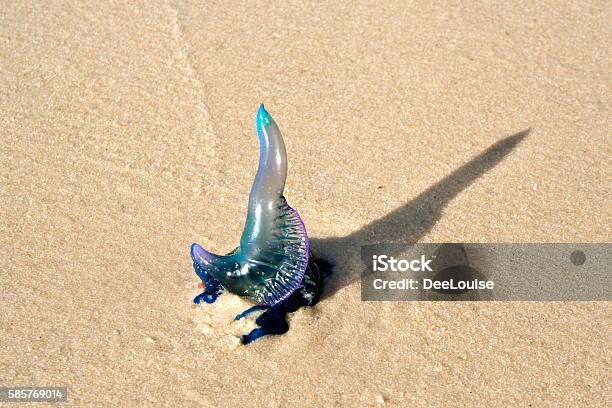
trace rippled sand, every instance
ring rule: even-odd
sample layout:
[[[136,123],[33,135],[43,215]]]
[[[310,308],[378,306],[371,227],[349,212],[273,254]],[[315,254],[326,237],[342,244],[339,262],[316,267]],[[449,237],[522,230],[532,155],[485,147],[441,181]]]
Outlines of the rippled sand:
[[[375,303],[361,302],[358,275],[360,244],[391,239],[442,242],[610,242],[611,121],[612,11],[609,2],[480,4],[382,2],[366,5],[250,3],[228,9],[224,2],[148,2],[139,5],[74,1],[17,5],[7,1],[0,12],[0,278],[1,282],[0,385],[68,386],[70,404],[84,406],[166,405],[185,406],[343,406],[350,407],[383,406],[611,406],[611,303]],[[254,327],[252,322],[231,322],[234,315],[249,305],[235,296],[222,296],[216,305],[195,307],[190,300],[199,291],[187,250],[194,240],[216,252],[230,251],[238,242],[245,216],[247,196],[258,159],[254,118],[262,100],[284,131],[290,164],[286,195],[305,220],[315,250],[338,265],[323,302],[293,314],[289,334],[240,347],[238,336]],[[495,143],[519,133],[518,142],[481,162],[477,158]]]

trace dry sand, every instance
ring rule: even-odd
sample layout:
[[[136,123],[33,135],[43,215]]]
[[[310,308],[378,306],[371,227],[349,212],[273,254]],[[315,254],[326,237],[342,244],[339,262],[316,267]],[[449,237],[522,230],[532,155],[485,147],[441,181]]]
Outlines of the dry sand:
[[[384,2],[363,4],[247,3],[228,8],[224,2],[70,2],[3,2],[0,13],[0,177],[0,276],[1,282],[0,385],[66,385],[71,405],[90,406],[161,405],[192,406],[441,406],[611,406],[611,311],[610,302],[542,303],[362,303],[355,259],[362,244],[391,238],[437,242],[607,242],[611,236],[611,136],[612,8],[609,2],[515,2],[447,4]],[[213,306],[192,306],[197,283],[187,250],[194,240],[217,253],[231,250],[238,243],[258,155],[253,116],[262,100],[284,131],[290,163],[286,197],[303,215],[316,251],[339,264],[325,300],[315,307],[294,313],[289,334],[240,347],[237,335],[248,331],[252,323],[234,323],[231,318],[248,304],[229,294]],[[528,135],[466,168],[460,169],[498,141],[530,128]]]

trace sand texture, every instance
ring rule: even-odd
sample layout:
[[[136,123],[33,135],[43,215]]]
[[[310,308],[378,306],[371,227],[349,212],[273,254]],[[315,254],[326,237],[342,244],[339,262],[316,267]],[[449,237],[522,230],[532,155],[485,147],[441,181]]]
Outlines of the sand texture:
[[[361,302],[359,278],[359,246],[379,241],[468,242],[610,242],[611,233],[612,6],[609,1],[575,2],[332,2],[228,3],[219,1],[157,2],[4,2],[0,8],[0,311],[0,385],[68,386],[70,405],[82,406],[423,407],[562,407],[611,406],[612,310],[609,302]],[[192,241],[220,254],[236,247],[245,218],[247,197],[259,158],[254,116],[262,100],[283,131],[290,161],[286,197],[304,218],[315,251],[338,265],[323,301],[292,316],[290,333],[241,347],[238,336],[253,327],[253,321],[231,321],[249,303],[233,295],[223,295],[215,305],[195,306],[190,300],[199,292],[188,251]]]

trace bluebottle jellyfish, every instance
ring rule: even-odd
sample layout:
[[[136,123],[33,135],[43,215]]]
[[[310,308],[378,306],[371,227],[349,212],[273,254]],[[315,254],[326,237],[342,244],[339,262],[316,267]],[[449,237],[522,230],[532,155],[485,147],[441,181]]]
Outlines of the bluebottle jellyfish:
[[[262,104],[257,114],[256,125],[260,149],[259,164],[249,197],[246,221],[238,248],[225,255],[213,254],[195,243],[191,247],[191,255],[195,272],[204,284],[204,291],[193,299],[195,303],[212,303],[225,291],[249,298],[257,304],[236,316],[237,320],[257,311],[263,311],[256,320],[258,327],[240,339],[244,345],[266,335],[286,333],[289,327],[285,316],[303,306],[312,306],[318,302],[323,288],[323,281],[331,272],[331,264],[322,259],[314,257],[310,250],[308,235],[304,224],[298,212],[289,206],[283,194],[287,173],[287,158],[283,137],[277,124]]]

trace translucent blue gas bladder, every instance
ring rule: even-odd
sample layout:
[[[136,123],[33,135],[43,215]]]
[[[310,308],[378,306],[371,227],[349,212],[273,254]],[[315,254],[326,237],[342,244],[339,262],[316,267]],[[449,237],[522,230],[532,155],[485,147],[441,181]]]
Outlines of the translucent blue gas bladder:
[[[206,287],[205,292],[194,299],[198,304],[202,299],[211,304],[224,289],[239,295],[249,297],[260,305],[273,306],[286,299],[302,284],[309,260],[309,241],[304,224],[296,210],[289,206],[283,195],[287,172],[287,157],[282,135],[277,125],[262,104],[259,109],[256,122],[260,148],[260,156],[258,170],[250,192],[247,216],[239,247],[227,255],[216,255],[193,243],[191,249],[191,254],[196,272]]]

